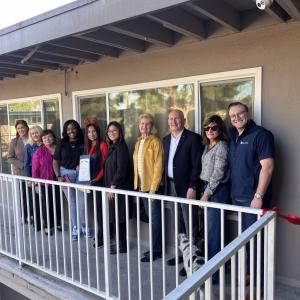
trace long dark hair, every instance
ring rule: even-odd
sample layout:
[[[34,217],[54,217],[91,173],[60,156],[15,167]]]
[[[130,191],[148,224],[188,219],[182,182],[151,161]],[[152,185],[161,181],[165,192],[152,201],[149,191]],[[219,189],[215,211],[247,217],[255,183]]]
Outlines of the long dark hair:
[[[88,154],[92,144],[88,137],[88,131],[89,127],[93,126],[97,134],[97,138],[95,148],[95,154],[97,158],[97,159],[101,157],[100,145],[101,141],[100,134],[100,127],[98,123],[99,122],[94,121],[92,122],[90,122],[86,123],[85,129],[84,140],[84,154]]]
[[[17,120],[15,124],[15,129],[17,129],[17,126],[21,124],[21,126],[22,124],[25,128],[26,126],[27,132],[28,135],[29,127],[26,121],[24,120]],[[19,138],[19,134],[16,130],[16,138]]]
[[[63,140],[68,141],[69,139],[69,137],[67,133],[67,128],[71,123],[76,128],[77,132],[77,138],[78,140],[82,145],[83,141],[83,135],[82,131],[78,122],[74,120],[68,120],[64,123],[63,127],[63,131],[62,134]]]
[[[106,139],[106,141],[109,146],[113,144],[113,142],[109,139],[108,135],[108,131],[110,126],[114,126],[118,129],[119,133],[119,138],[117,142],[117,143],[123,141],[124,139],[124,132],[122,127],[121,124],[116,121],[111,121],[108,125],[106,129],[105,135]]]
[[[222,140],[227,141],[228,139],[228,137],[226,127],[224,122],[220,116],[218,115],[212,115],[204,122],[202,130],[202,135],[203,143],[205,144],[209,144],[209,141],[204,130],[204,128],[210,124],[211,123],[216,123],[216,124],[218,127],[219,133],[218,140]]]

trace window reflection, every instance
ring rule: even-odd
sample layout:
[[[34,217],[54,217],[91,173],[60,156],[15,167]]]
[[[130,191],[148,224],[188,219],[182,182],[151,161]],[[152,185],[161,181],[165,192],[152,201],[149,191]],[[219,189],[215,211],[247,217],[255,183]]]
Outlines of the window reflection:
[[[110,120],[115,120],[121,123],[124,127],[126,140],[131,150],[133,149],[136,139],[139,135],[138,122],[138,116],[143,112],[151,113],[155,119],[155,125],[154,132],[158,137],[163,138],[168,132],[167,118],[168,112],[171,108],[177,108],[182,110],[187,120],[187,124],[186,127],[193,131],[195,127],[194,106],[195,99],[193,84],[187,84],[183,85],[180,85],[168,87],[156,88],[143,90],[109,93],[109,102]]]
[[[57,138],[61,137],[60,119],[59,112],[59,101],[55,99],[51,100],[43,101],[44,124],[43,128],[53,130]]]
[[[200,84],[201,98],[201,116],[202,124],[210,115],[217,114],[221,116],[228,126],[230,126],[230,121],[227,114],[227,108],[230,103],[237,101],[241,102],[247,105],[249,109],[250,115],[252,114],[254,93],[254,79],[250,78],[242,79]]]
[[[26,121],[28,123],[29,127],[34,124],[38,125],[42,127],[41,120],[41,110],[40,101],[38,100],[33,100],[35,101],[30,101],[22,102],[11,104],[8,105],[9,114],[10,132],[12,138],[14,137],[16,133],[15,126],[16,121],[21,119]]]
[[[84,97],[79,99],[80,120],[80,124],[83,129],[84,127],[84,119],[87,117],[96,117],[99,122],[100,126],[100,129],[101,139],[105,139],[105,132],[107,124],[106,98],[106,96],[104,95],[100,95],[98,96],[88,97]]]

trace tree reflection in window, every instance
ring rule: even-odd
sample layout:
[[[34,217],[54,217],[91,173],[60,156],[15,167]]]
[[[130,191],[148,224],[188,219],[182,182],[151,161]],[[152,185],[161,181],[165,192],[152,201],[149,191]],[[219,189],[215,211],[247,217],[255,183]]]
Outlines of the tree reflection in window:
[[[132,150],[137,137],[139,136],[138,121],[138,116],[143,113],[151,113],[155,119],[155,127],[153,131],[158,137],[162,138],[169,132],[167,123],[168,111],[172,108],[177,108],[183,111],[187,120],[186,127],[192,130],[195,128],[195,118],[194,105],[195,101],[194,88],[193,84],[184,84],[186,85],[181,85],[132,91],[109,93],[109,102],[110,120],[115,120],[121,123],[124,127],[126,140],[131,150]]]
[[[250,78],[245,78],[247,79],[242,79],[209,83],[205,83],[200,85],[201,97],[201,117],[202,123],[210,116],[214,114],[220,115],[225,121],[227,126],[230,126],[230,120],[228,119],[227,108],[230,103],[237,101],[241,102],[247,105],[249,109],[250,115],[252,115],[254,92],[254,79]]]

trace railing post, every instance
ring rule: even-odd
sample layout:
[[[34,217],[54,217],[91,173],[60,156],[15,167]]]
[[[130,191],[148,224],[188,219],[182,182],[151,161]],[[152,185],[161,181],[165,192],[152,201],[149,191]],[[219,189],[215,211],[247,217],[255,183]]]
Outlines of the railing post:
[[[272,220],[268,223],[267,228],[267,234],[268,232],[267,239],[267,288],[267,292],[266,299],[270,300],[274,300],[274,291],[275,271],[275,233],[276,225],[275,227],[276,221],[276,217],[274,212],[274,216]]]
[[[19,266],[22,267],[22,259],[21,248],[22,250],[21,244],[22,242],[21,241],[23,240],[21,236],[21,219],[20,200],[20,186],[19,182],[20,180],[14,177],[13,178],[13,199],[15,206],[15,220],[16,224],[13,225],[16,226],[17,232],[16,241],[17,245],[16,249],[17,249],[16,257],[17,256],[19,260]]]
[[[108,201],[107,194],[106,192],[102,191],[102,209],[103,227],[103,231],[104,253],[104,261],[105,283],[105,290],[106,298],[108,299],[110,298],[111,278],[111,274],[110,253],[110,236],[109,215],[109,205]]]

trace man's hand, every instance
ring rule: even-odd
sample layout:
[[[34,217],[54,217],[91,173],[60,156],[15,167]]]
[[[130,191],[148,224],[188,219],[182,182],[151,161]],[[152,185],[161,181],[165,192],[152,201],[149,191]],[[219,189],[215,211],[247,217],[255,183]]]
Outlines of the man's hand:
[[[250,207],[253,208],[258,209],[262,208],[263,200],[258,198],[254,197],[251,202]]]
[[[202,201],[208,201],[209,197],[209,195],[204,193],[200,199]]]
[[[195,199],[196,195],[196,191],[192,188],[188,188],[186,195],[186,198],[189,199]]]

